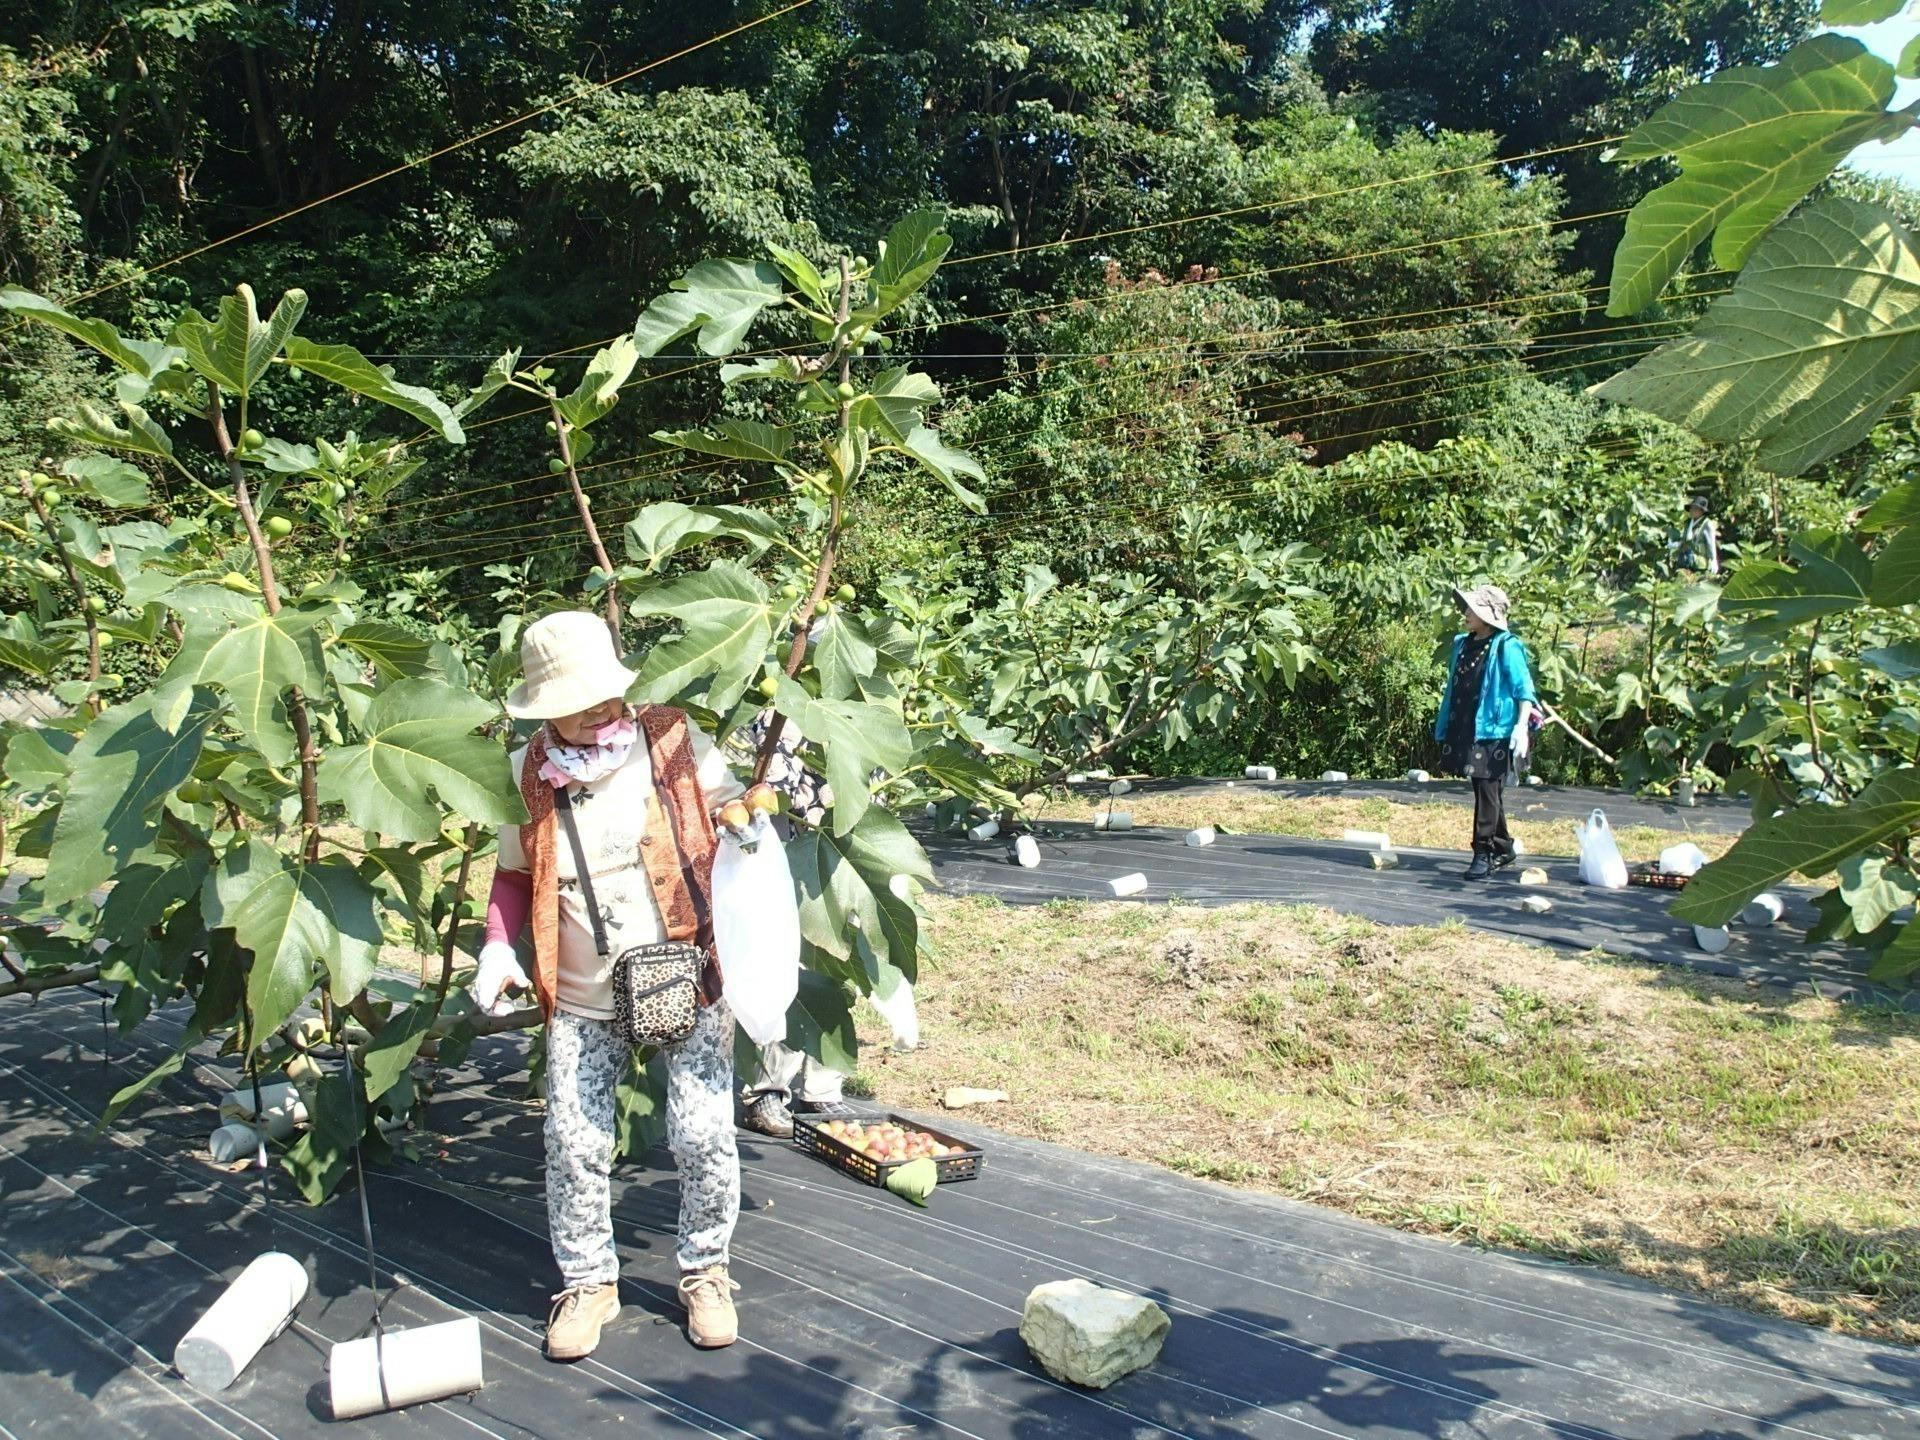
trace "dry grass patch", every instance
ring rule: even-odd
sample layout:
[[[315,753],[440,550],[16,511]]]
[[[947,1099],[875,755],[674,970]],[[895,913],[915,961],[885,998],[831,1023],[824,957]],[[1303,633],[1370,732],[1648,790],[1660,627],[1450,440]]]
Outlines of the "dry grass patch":
[[[1918,1344],[1920,1333],[1920,1020],[1592,959],[1569,958],[1452,928],[1390,929],[1309,907],[1242,906],[1219,910],[1073,902],[1019,909],[983,899],[934,899],[930,937],[939,954],[919,988],[924,1048],[897,1055],[870,1014],[859,1088],[885,1103],[924,1108],[950,1083],[1008,1089],[1014,1099],[986,1117],[1004,1129],[1321,1203],[1410,1229],[1605,1264],[1796,1319]]]
[[[1216,789],[1167,793],[1132,793],[1113,803],[1133,814],[1135,825],[1190,829],[1212,823],[1235,831],[1333,839],[1347,829],[1386,830],[1399,846],[1469,850],[1471,811],[1467,806],[1439,802],[1405,803],[1380,797],[1288,797],[1255,790],[1223,787]],[[1712,859],[1730,849],[1735,836],[1707,831],[1686,832],[1645,826],[1616,827],[1616,838],[1628,862],[1650,861],[1671,844],[1692,840]],[[1532,855],[1574,855],[1573,822],[1528,818],[1529,792],[1514,788],[1508,798],[1510,828]],[[1047,807],[1044,820],[1089,821],[1107,806],[1105,798],[1075,796]]]

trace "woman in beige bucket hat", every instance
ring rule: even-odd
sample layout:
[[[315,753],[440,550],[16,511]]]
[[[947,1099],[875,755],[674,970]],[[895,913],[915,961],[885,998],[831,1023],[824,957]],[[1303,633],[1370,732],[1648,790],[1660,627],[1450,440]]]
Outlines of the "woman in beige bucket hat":
[[[711,866],[719,837],[713,814],[746,792],[710,739],[680,710],[658,705],[630,706],[624,697],[638,677],[620,661],[604,621],[590,613],[554,613],[528,627],[521,643],[524,678],[505,702],[514,717],[545,722],[511,760],[531,819],[499,830],[499,858],[473,992],[480,1009],[499,1014],[511,989],[532,990],[547,1020],[545,1150],[550,1237],[564,1284],[550,1315],[546,1353],[557,1361],[585,1358],[618,1310],[619,1262],[609,1208],[617,1087],[631,1055],[615,1027],[609,956],[665,940],[696,940],[710,951]],[[741,1192],[733,1119],[733,1023],[716,964],[708,964],[694,1031],[664,1050],[668,1087],[668,1139],[681,1179],[676,1256],[690,1339],[703,1349],[728,1345],[738,1333],[727,1259]],[[605,945],[598,944],[570,838],[556,843],[556,808],[563,802],[574,818]],[[534,972],[523,969],[514,942],[531,926]]]

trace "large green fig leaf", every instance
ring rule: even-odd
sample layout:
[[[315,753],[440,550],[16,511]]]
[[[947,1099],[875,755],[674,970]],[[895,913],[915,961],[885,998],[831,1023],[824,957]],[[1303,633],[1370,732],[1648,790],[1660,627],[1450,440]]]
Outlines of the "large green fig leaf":
[[[285,609],[269,615],[262,606],[250,605],[251,612],[229,627],[218,617],[197,615],[173,661],[157,682],[153,698],[155,715],[165,724],[182,712],[195,686],[213,685],[223,690],[232,704],[235,721],[247,738],[274,765],[285,765],[295,758],[295,741],[286,706],[285,693],[294,685],[316,694],[325,680],[317,627],[326,612]]]
[[[45,422],[49,432],[76,441],[168,459],[174,454],[171,439],[141,406],[123,401],[118,405],[127,422],[123,427],[105,410],[89,401],[78,403],[79,419],[56,416]]]
[[[790,430],[783,427],[730,418],[720,418],[713,423],[713,431],[687,430],[675,432],[655,431],[652,438],[661,443],[696,452],[738,459],[776,464],[785,464],[794,439]]]
[[[659,571],[667,560],[684,549],[712,538],[726,537],[745,541],[755,558],[780,539],[782,528],[779,520],[765,512],[742,506],[693,506],[671,501],[644,506],[625,527],[628,556],[651,572]]]
[[[772,631],[773,607],[765,585],[744,568],[730,562],[716,562],[702,572],[685,575],[646,590],[629,607],[635,616],[664,616],[681,624],[682,634],[652,646],[641,666],[635,696],[654,701],[669,701],[692,687],[704,707],[718,713],[730,710],[763,667]]]
[[[342,804],[355,823],[368,831],[412,841],[430,840],[440,832],[443,813],[430,797],[437,792],[441,804],[467,819],[486,824],[505,824],[526,819],[506,753],[499,744],[470,732],[496,717],[495,707],[473,694],[429,678],[397,682],[373,697],[361,724],[364,742],[331,750],[319,768],[320,798]]]
[[[66,460],[61,467],[62,473],[71,478],[96,499],[113,508],[124,509],[143,508],[151,504],[151,497],[145,474],[129,462],[102,455],[84,455]]]
[[[664,1059],[659,1053],[636,1049],[631,1054],[615,1093],[615,1156],[619,1159],[631,1159],[641,1155],[666,1138],[667,1075]]]
[[[1604,399],[1650,411],[1713,441],[1754,441],[1757,463],[1777,473],[1796,474],[1863,438],[1892,403],[1908,393],[1920,377],[1920,261],[1911,234],[1888,212],[1857,202],[1830,197],[1809,206],[1768,232],[1730,292],[1714,302],[1689,336],[1670,342],[1591,390]]]
[[[985,472],[969,454],[945,444],[938,432],[924,425],[917,425],[898,442],[898,446],[938,478],[961,503],[976,514],[985,514],[985,502],[959,480],[961,474],[984,480]]]
[[[816,700],[792,678],[781,676],[774,704],[810,743],[824,752],[824,772],[835,793],[832,814],[833,833],[843,837],[853,830],[870,806],[869,774],[876,768],[896,775],[908,769],[913,757],[912,740],[899,713],[885,705],[864,702]]]
[[[710,259],[693,266],[667,293],[654,299],[638,320],[632,335],[641,356],[650,357],[680,337],[697,329],[699,350],[713,357],[734,351],[761,310],[784,300],[783,278],[776,268],[764,262],[735,259]]]
[[[1911,118],[1885,111],[1894,93],[1894,68],[1857,41],[1828,33],[1800,43],[1776,65],[1732,67],[1678,96],[1641,124],[1618,149],[1614,158],[1625,163],[1674,156],[1682,175],[1643,198],[1634,208],[1614,257],[1608,313],[1617,317],[1637,313],[1653,301],[1670,276],[1710,233],[1714,236],[1713,259],[1722,269],[1738,269],[1766,230],[1828,175],[1854,148],[1871,139],[1890,139],[1910,128]]]
[[[0,287],[0,308],[59,331],[97,351],[125,371],[145,377],[151,377],[156,356],[152,346],[139,347],[123,338],[112,324],[102,319],[85,319],[72,314],[57,304],[29,290],[9,285]]]
[[[838,835],[815,829],[802,829],[787,845],[787,857],[799,890],[802,939],[812,949],[843,960],[855,956],[854,931],[864,937],[879,957],[911,979],[917,973],[918,911],[892,889],[898,876],[928,885],[933,876],[924,852],[899,819],[882,807],[870,806],[849,833]]]
[[[359,993],[371,978],[382,937],[375,889],[343,858],[332,855],[310,865],[252,838],[227,855],[203,886],[202,911],[210,928],[231,929],[239,945],[252,953],[246,992],[255,1033],[266,1034],[282,1025],[307,997],[317,965],[326,967],[333,999],[343,1003]]]
[[[1861,26],[1880,22],[1896,15],[1904,8],[1909,0],[1823,0],[1820,9],[1820,18],[1823,23],[1834,26]]]
[[[1793,537],[1788,550],[1797,568],[1762,559],[1742,566],[1723,588],[1718,605],[1723,614],[1789,627],[1855,609],[1867,603],[1873,580],[1873,566],[1855,539],[1844,532],[1810,531]]]
[[[852,1013],[853,993],[844,983],[803,967],[799,977],[799,991],[787,1014],[787,1044],[827,1067],[843,1073],[851,1073],[857,1066],[857,1035]]]
[[[427,640],[390,622],[364,621],[346,627],[338,633],[338,643],[358,654],[373,665],[379,676],[388,681],[425,677],[432,672],[431,645]]]
[[[287,340],[284,352],[289,363],[319,378],[403,412],[449,443],[464,444],[464,432],[452,409],[429,389],[397,382],[388,366],[376,366],[350,346],[339,344],[320,344],[295,335]]]
[[[623,335],[611,346],[601,349],[594,354],[580,383],[572,393],[557,402],[569,425],[583,430],[605,416],[618,404],[619,391],[631,375],[640,356],[632,338]]]
[[[1704,925],[1724,925],[1758,893],[1796,873],[1812,876],[1825,875],[1850,855],[1920,825],[1920,769],[1906,767],[1884,774],[1847,806],[1803,805],[1755,822],[1726,855],[1703,868],[1674,902],[1672,912],[1678,919]]]
[[[853,402],[850,417],[853,424],[878,429],[897,442],[903,441],[920,426],[923,410],[940,399],[939,386],[927,375],[902,366],[889,369],[874,379],[865,393]]]
[[[231,395],[245,399],[291,335],[308,304],[305,292],[295,288],[285,293],[265,325],[260,320],[252,287],[241,283],[233,293],[222,298],[217,321],[212,322],[190,309],[176,325],[172,337],[197,372]]]
[[[875,304],[871,307],[877,316],[883,316],[896,309],[929,281],[953,243],[951,237],[942,231],[943,213],[936,209],[925,209],[909,214],[894,225],[886,238],[886,247],[874,270]]]
[[[72,777],[54,829],[45,883],[46,898],[55,905],[79,898],[111,879],[157,838],[161,800],[190,776],[208,730],[219,712],[205,692],[194,695],[178,726],[171,732],[158,723],[146,698],[110,708],[94,719],[67,758]]]

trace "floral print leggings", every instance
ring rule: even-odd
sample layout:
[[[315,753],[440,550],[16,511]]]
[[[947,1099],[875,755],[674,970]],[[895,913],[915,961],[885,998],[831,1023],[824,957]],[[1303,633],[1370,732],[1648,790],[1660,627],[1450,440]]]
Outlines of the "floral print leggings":
[[[611,1219],[609,1179],[614,1146],[616,1088],[626,1068],[630,1048],[615,1034],[612,1022],[555,1011],[548,1023],[547,1052],[546,1179],[551,1243],[566,1286],[615,1282],[620,1269]],[[680,1175],[677,1260],[682,1272],[726,1264],[741,1199],[733,1104],[733,1016],[723,1000],[701,1010],[695,1029],[686,1039],[666,1049],[668,1142]]]

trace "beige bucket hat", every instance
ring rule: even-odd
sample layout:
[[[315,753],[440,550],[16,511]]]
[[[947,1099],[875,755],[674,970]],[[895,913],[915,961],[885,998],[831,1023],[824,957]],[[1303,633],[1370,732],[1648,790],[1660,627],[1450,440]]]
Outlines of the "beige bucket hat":
[[[607,625],[599,616],[583,611],[561,611],[545,617],[526,628],[520,645],[524,679],[506,696],[505,707],[514,718],[548,720],[579,713],[612,698],[623,697],[638,677],[617,657]]]
[[[1471,589],[1453,588],[1453,596],[1461,608],[1496,629],[1504,631],[1508,629],[1508,615],[1511,603],[1508,594],[1500,587],[1489,583]]]

